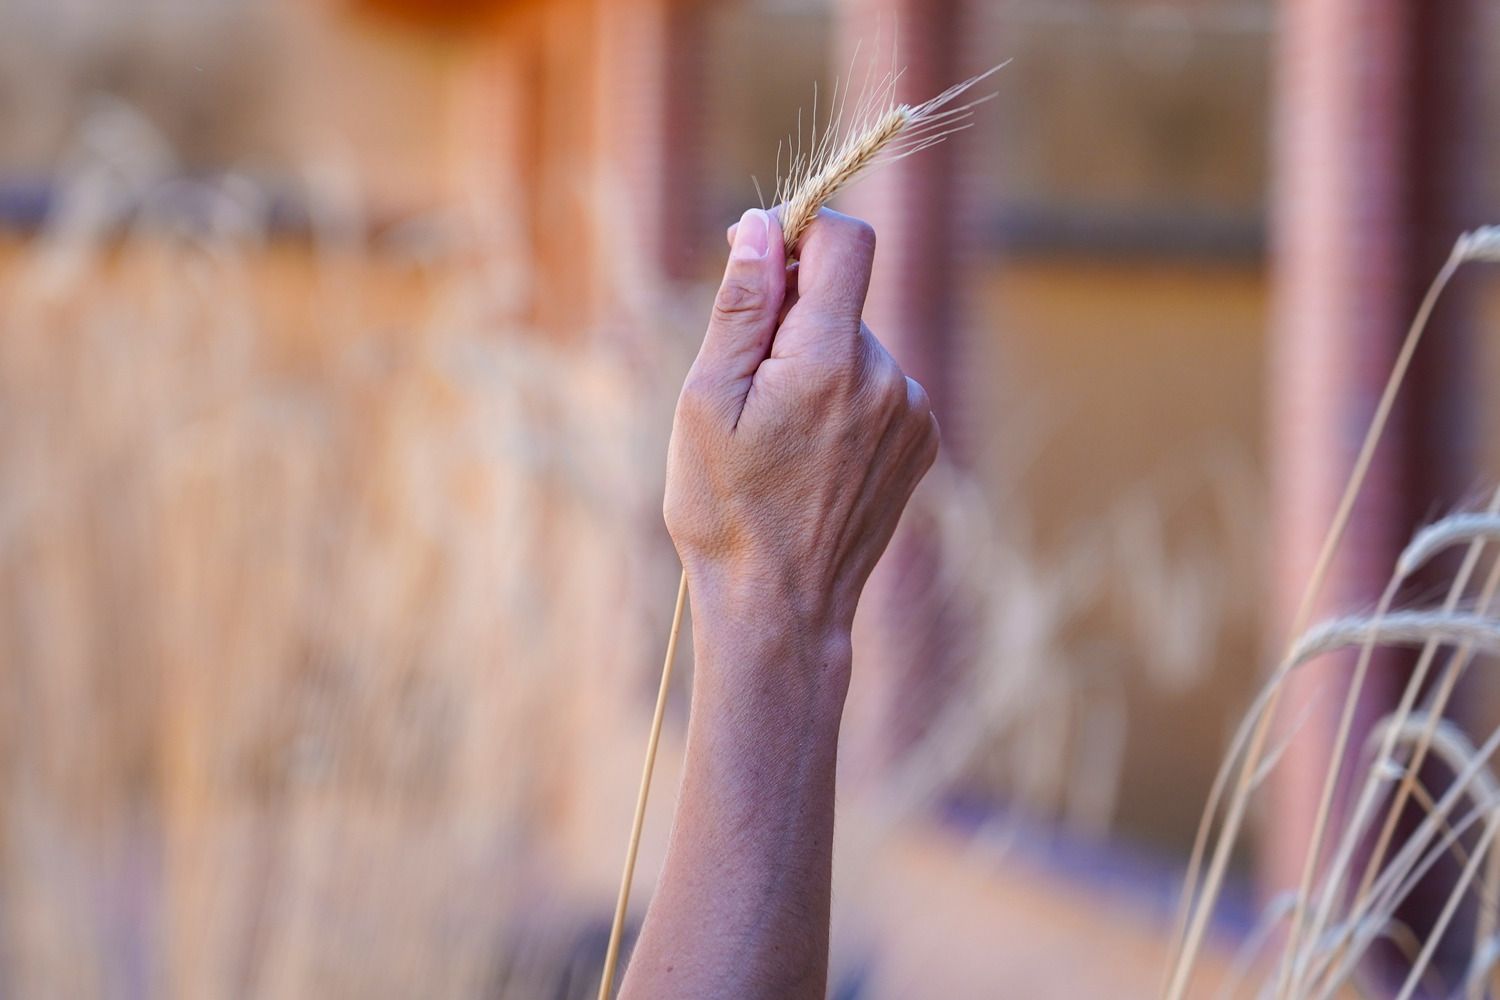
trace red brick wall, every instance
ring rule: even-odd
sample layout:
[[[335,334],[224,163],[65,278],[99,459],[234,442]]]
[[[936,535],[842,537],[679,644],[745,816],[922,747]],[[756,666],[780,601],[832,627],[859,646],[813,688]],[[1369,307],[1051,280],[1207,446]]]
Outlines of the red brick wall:
[[[839,207],[870,221],[878,232],[879,247],[865,317],[906,372],[926,387],[942,428],[947,459],[959,460],[965,451],[965,409],[957,373],[962,354],[958,339],[958,263],[968,258],[953,243],[961,213],[954,145],[949,142],[888,166],[862,180]],[[963,659],[964,614],[941,594],[939,554],[929,527],[908,516],[872,579],[862,603],[858,651],[865,677],[853,695],[852,753],[867,766],[877,767],[907,747],[921,734],[957,680],[956,665]],[[892,63],[891,46],[895,38],[897,63],[905,68],[895,99],[910,102],[924,100],[955,82],[961,5],[954,0],[844,0],[839,7],[840,66],[847,66],[857,44],[863,60],[873,60],[877,74]],[[863,61],[851,74],[858,81],[865,73]]]

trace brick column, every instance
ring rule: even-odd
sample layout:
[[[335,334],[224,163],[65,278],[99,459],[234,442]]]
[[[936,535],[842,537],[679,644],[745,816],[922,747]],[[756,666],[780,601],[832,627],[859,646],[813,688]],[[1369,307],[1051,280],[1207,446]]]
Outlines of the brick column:
[[[600,226],[600,257],[606,283],[681,279],[693,276],[700,204],[703,79],[702,4],[697,0],[595,0],[599,68],[596,95],[600,173],[594,207]],[[626,253],[621,254],[623,231]]]
[[[959,263],[964,256],[955,249],[959,212],[957,145],[949,142],[883,168],[862,180],[838,206],[873,223],[878,233],[877,259],[865,318],[907,373],[927,387],[943,430],[946,456],[951,461],[963,454],[963,414],[957,377]],[[936,591],[939,553],[930,529],[913,510],[906,519],[865,592],[856,639],[859,678],[851,698],[850,754],[857,769],[878,769],[918,738],[956,680],[961,621]],[[956,0],[840,0],[835,65],[844,72],[856,44],[861,44],[861,59],[874,59],[877,70],[889,64],[893,34],[905,69],[897,99],[917,102],[941,91],[957,80],[961,4]],[[862,65],[853,78],[864,77]]]
[[[1273,312],[1270,346],[1270,463],[1272,486],[1274,649],[1281,649],[1322,540],[1421,291],[1440,265],[1458,231],[1453,208],[1468,198],[1454,150],[1468,108],[1461,95],[1474,71],[1457,44],[1470,3],[1429,4],[1422,0],[1283,0],[1276,58]],[[1469,461],[1465,393],[1456,388],[1462,353],[1455,314],[1449,309],[1430,333],[1424,360],[1385,439],[1325,591],[1319,615],[1370,606],[1383,588],[1417,519],[1461,499],[1451,491]],[[1315,704],[1270,784],[1271,817],[1261,836],[1262,871],[1268,893],[1298,883],[1353,656],[1327,659],[1292,681],[1282,718],[1301,718],[1304,705]],[[1370,726],[1395,704],[1410,657],[1378,657],[1362,702],[1352,746],[1358,751]],[[1431,441],[1458,442],[1435,451]]]

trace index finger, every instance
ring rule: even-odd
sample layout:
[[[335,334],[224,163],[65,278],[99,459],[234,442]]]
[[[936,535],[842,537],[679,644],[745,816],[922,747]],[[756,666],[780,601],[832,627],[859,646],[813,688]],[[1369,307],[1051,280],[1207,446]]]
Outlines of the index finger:
[[[858,329],[869,286],[876,244],[875,230],[864,221],[824,208],[818,214],[798,242],[798,273],[799,309],[817,313],[830,319],[850,323],[853,329]]]

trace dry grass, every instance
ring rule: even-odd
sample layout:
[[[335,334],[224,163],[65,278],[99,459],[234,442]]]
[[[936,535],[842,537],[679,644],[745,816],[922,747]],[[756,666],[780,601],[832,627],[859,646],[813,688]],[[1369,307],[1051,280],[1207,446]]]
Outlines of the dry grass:
[[[1237,736],[1205,815],[1205,835],[1236,762],[1234,786],[1206,875],[1197,881],[1198,845],[1185,894],[1181,942],[1166,995],[1181,998],[1192,983],[1196,951],[1217,896],[1223,869],[1254,792],[1277,762],[1279,750],[1266,744],[1286,678],[1332,651],[1353,647],[1359,653],[1342,707],[1301,883],[1267,912],[1264,931],[1248,945],[1240,982],[1225,985],[1220,995],[1235,997],[1256,971],[1265,977],[1256,994],[1295,998],[1336,996],[1353,989],[1381,989],[1370,981],[1368,958],[1375,944],[1388,940],[1408,959],[1396,996],[1459,994],[1477,999],[1488,994],[1497,946],[1495,913],[1500,864],[1494,845],[1500,822],[1491,757],[1500,744],[1500,731],[1477,748],[1443,718],[1458,682],[1480,654],[1500,653],[1500,625],[1492,608],[1500,582],[1500,561],[1487,546],[1497,538],[1498,492],[1486,512],[1454,514],[1422,530],[1406,548],[1374,612],[1294,630],[1298,635]],[[1366,439],[1302,606],[1311,608],[1433,305],[1455,272],[1466,262],[1495,260],[1494,228],[1463,235],[1430,290],[1415,320]],[[1382,722],[1352,776],[1344,768],[1358,704],[1377,647],[1417,647],[1421,652],[1394,713]],[[1451,853],[1460,863],[1460,872],[1430,931],[1420,940],[1398,920],[1398,910],[1437,863]],[[1442,983],[1433,959],[1456,914],[1467,904],[1479,908],[1470,968],[1462,984]],[[1435,606],[1393,609],[1412,575],[1450,548],[1464,551],[1443,601]],[[1421,783],[1429,755],[1446,764],[1453,779],[1437,797]],[[1355,789],[1343,829],[1332,830],[1335,800],[1345,781]],[[1410,802],[1425,812],[1415,831],[1396,833]],[[1274,937],[1283,943],[1272,955],[1258,959],[1253,953]],[[1475,591],[1476,574],[1487,557],[1492,566]],[[1433,669],[1446,651],[1446,662],[1434,676]]]
[[[112,121],[114,165],[95,163],[72,178],[52,228],[5,269],[0,350],[0,981],[7,996],[324,996],[494,995],[526,971],[507,957],[556,895],[537,879],[578,770],[589,765],[574,685],[616,690],[629,675],[610,674],[656,620],[632,595],[646,590],[662,548],[651,531],[658,495],[632,473],[643,447],[655,452],[664,416],[648,381],[608,350],[565,352],[494,316],[487,275],[458,258],[433,275],[417,261],[365,256],[347,237],[359,220],[333,220],[311,250],[269,248],[234,184],[175,192],[216,210],[190,225],[155,177],[127,169],[152,142],[129,117]],[[143,199],[142,214],[114,238],[115,206]]]

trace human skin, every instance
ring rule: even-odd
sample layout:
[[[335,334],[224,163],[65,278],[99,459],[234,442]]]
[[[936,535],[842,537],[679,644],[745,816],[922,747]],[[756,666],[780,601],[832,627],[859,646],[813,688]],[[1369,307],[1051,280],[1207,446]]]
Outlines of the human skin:
[[[860,221],[824,209],[799,243],[797,269],[787,272],[781,233],[774,214],[752,209],[730,233],[731,253],[701,349],[684,382],[670,443],[664,515],[688,577],[693,619],[695,670],[684,774],[665,864],[623,984],[620,1000],[703,998],[822,1000],[826,990],[836,751],[839,727],[852,667],[851,629],[858,598],[917,484],[938,454],[939,431],[923,387],[907,378],[861,320],[875,248],[874,231]]]

